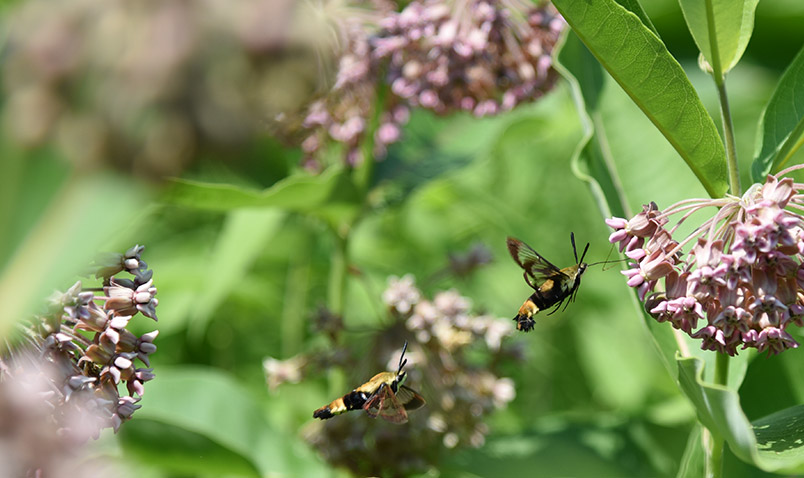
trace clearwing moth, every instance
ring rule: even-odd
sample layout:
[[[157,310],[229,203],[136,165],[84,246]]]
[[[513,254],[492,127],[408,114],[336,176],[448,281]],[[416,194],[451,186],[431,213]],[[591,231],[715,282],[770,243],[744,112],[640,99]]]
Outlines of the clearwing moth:
[[[425,405],[425,399],[415,391],[403,384],[406,378],[406,373],[402,370],[407,361],[404,357],[407,345],[405,341],[397,372],[382,372],[377,374],[368,381],[345,395],[318,409],[313,412],[313,418],[328,419],[345,412],[362,408],[373,418],[379,416],[392,423],[402,424],[408,421],[407,411],[415,410]]]

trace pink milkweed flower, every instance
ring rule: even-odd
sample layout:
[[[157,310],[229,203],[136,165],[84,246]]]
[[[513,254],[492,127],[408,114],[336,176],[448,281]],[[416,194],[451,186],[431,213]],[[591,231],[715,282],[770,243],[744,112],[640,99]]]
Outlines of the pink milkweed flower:
[[[804,326],[804,217],[798,212],[804,209],[804,184],[795,183],[792,179],[768,175],[764,184],[756,184],[741,197],[728,196],[720,199],[692,199],[681,201],[661,211],[655,203],[646,204],[640,213],[630,219],[610,218],[605,223],[614,230],[609,237],[632,262],[630,269],[622,272],[626,277],[628,286],[636,288],[649,313],[659,322],[669,322],[676,328],[701,341],[703,349],[735,355],[739,347],[752,347],[775,354],[799,345],[785,329],[791,324]],[[696,212],[706,208],[715,208],[715,213],[696,227],[690,235],[676,240],[674,236],[680,224]],[[677,213],[682,215],[673,225],[669,219]],[[707,324],[695,331],[698,320],[705,320]],[[664,278],[664,292],[660,288],[660,280]]]

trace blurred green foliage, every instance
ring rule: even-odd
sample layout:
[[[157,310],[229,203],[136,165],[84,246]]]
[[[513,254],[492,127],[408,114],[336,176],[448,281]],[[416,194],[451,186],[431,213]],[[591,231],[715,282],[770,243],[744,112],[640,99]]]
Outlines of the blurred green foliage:
[[[350,231],[349,266],[358,273],[347,277],[343,317],[356,355],[367,352],[363,336],[381,325],[381,293],[390,275],[414,274],[426,294],[451,288],[472,299],[474,307],[509,321],[530,291],[503,246],[506,235],[521,238],[559,266],[571,265],[570,230],[581,243],[590,242],[589,263],[609,258],[608,230],[587,187],[571,174],[569,159],[583,133],[568,88],[564,83],[539,102],[492,119],[457,116],[442,118],[415,111],[400,143],[391,147],[387,159],[375,165],[367,209],[358,209],[347,177],[334,170],[309,179],[285,179],[300,155],[265,138],[235,160],[221,163],[213,154],[162,194],[104,177],[92,178],[97,189],[86,208],[60,213],[52,198],[71,173],[51,150],[22,153],[4,144],[0,256],[7,285],[11,266],[37,234],[53,214],[73,214],[61,243],[39,250],[51,267],[22,267],[33,275],[21,281],[40,293],[69,282],[41,281],[52,274],[62,278],[95,249],[87,238],[103,241],[102,250],[118,250],[136,242],[148,246],[143,256],[155,273],[160,299],[158,352],[151,357],[156,374],[136,418],[120,431],[121,449],[143,476],[340,476],[303,442],[312,411],[368,377],[352,376],[348,370],[267,391],[261,366],[264,356],[285,358],[326,344],[311,323],[317,306],[327,306],[331,260],[340,228],[359,213],[362,218]],[[576,303],[550,317],[539,316],[535,331],[512,338],[525,349],[525,362],[504,372],[516,382],[516,400],[492,417],[485,446],[453,453],[440,470],[442,476],[676,476],[696,418],[665,367],[618,270],[595,267],[586,272]],[[650,200],[664,206],[683,198],[707,195],[672,147],[607,75],[599,107],[630,207],[635,210]],[[781,73],[802,44],[804,7],[796,0],[759,3],[754,36],[742,61],[728,76],[743,184],[748,184],[757,120]],[[739,394],[749,420],[804,401],[804,382],[799,369],[804,349],[755,358]],[[644,5],[657,30],[689,76],[709,113],[718,118],[716,91],[696,65],[697,53],[675,2],[655,0]],[[468,277],[426,280],[447,265],[447,254],[465,250],[478,241],[492,249],[494,261]],[[241,191],[273,189],[226,203],[209,190],[192,189],[193,181],[225,184]],[[725,477],[765,476],[728,454]],[[299,183],[299,196],[276,199],[289,182]],[[68,242],[80,237],[84,249]],[[26,304],[11,310],[32,310]]]

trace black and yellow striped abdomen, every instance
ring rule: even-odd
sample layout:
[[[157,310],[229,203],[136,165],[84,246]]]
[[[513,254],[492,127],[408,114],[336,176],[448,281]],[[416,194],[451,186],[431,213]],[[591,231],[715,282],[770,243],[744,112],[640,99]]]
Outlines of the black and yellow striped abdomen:
[[[367,400],[384,384],[389,385],[395,393],[397,389],[397,374],[390,372],[381,372],[373,377],[368,381],[342,397],[336,399],[329,404],[314,411],[313,418],[327,419],[345,412],[358,409],[363,408]]]

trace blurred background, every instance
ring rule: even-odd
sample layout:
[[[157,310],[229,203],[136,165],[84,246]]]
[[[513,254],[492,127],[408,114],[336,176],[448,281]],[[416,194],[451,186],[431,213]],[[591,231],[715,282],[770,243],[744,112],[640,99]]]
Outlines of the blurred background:
[[[588,263],[616,257],[607,240],[609,231],[587,186],[573,175],[569,161],[583,132],[567,84],[545,62],[561,28],[548,8],[528,20],[537,33],[517,37],[527,48],[518,91],[492,105],[493,92],[466,87],[457,100],[431,84],[434,99],[420,93],[413,101],[404,81],[428,60],[392,41],[413,36],[404,16],[382,23],[409,4],[388,2],[198,1],[4,0],[2,4],[2,130],[0,134],[0,249],[4,336],[14,323],[34,314],[50,291],[67,289],[98,251],[121,251],[140,243],[159,292],[158,351],[150,358],[155,375],[133,419],[91,444],[91,455],[124,460],[137,476],[515,476],[675,476],[696,417],[657,353],[618,268],[595,266],[586,271],[576,302],[552,315],[541,314],[529,335],[516,331],[512,319],[531,291],[504,246],[507,235],[520,238],[561,268],[575,263],[569,236],[573,231],[580,249],[589,241]],[[631,210],[653,200],[660,206],[706,193],[675,152],[617,85],[608,78],[600,111]],[[744,58],[727,78],[744,186],[747,182],[757,120],[779,76],[804,41],[804,5],[794,0],[759,3],[753,37]],[[408,384],[429,402],[403,426],[371,419],[359,410],[321,423],[311,413],[383,370],[393,370],[405,340],[409,342]],[[777,388],[797,370],[803,353],[795,349],[750,368],[740,394],[749,420],[804,400],[804,387]],[[654,0],[643,5],[667,45],[687,72],[712,116],[719,119],[714,85],[697,67],[697,52],[675,1]],[[725,476],[763,476],[728,455]],[[360,61],[369,49],[386,48],[384,69]],[[367,42],[365,31],[389,31],[386,45]],[[512,1],[504,4],[528,10],[535,6]]]

